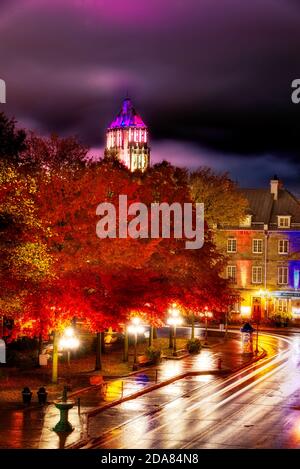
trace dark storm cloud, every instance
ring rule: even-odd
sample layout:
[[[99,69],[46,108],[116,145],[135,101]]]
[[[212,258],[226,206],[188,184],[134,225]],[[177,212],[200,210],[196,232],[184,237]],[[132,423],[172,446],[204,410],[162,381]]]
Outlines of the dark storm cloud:
[[[28,0],[0,1],[0,76],[7,81],[7,112],[16,116],[22,124],[47,133],[53,131],[63,134],[75,134],[93,147],[102,146],[104,130],[118,109],[120,100],[128,89],[143,117],[151,128],[154,160],[164,156],[190,166],[206,163],[218,168],[229,170],[245,184],[255,184],[257,180],[257,169],[261,164],[260,181],[281,170],[290,184],[296,185],[300,166],[300,107],[291,103],[291,80],[300,77],[300,5],[296,1],[280,0],[154,0],[143,2],[139,0],[59,1]],[[180,162],[179,150],[185,153]],[[248,175],[245,179],[245,167]]]

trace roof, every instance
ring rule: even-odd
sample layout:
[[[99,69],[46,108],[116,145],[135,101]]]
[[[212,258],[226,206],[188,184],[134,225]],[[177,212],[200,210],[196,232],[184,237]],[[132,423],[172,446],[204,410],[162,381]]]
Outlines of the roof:
[[[278,192],[278,197],[275,201],[272,193],[271,195],[270,189],[241,189],[241,191],[249,203],[248,213],[252,215],[252,223],[268,224],[270,229],[277,227],[278,221],[278,216],[291,216],[291,228],[296,225],[300,224],[300,202],[287,190],[279,187]]]
[[[241,191],[245,197],[248,201],[249,205],[248,210],[249,214],[252,214],[252,222],[257,223],[263,223],[267,224],[269,222],[272,210],[273,204],[273,196],[268,189],[245,189]]]
[[[137,113],[133,106],[130,98],[126,97],[123,102],[122,108],[108,128],[110,129],[119,128],[130,127],[147,128],[141,117]]]

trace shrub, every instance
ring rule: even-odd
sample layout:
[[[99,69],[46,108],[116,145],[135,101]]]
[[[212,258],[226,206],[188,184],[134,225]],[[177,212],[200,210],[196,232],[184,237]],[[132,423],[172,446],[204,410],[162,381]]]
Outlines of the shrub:
[[[10,343],[8,347],[10,350],[21,351],[19,352],[32,351],[37,350],[38,345],[38,341],[34,338],[33,339],[31,338],[23,337],[21,338],[16,340]]]
[[[146,349],[146,355],[149,360],[154,363],[158,363],[160,361],[161,355],[161,350],[156,348],[152,346],[151,346]]]
[[[200,339],[196,338],[197,339],[192,339],[188,340],[187,345],[186,344],[187,349],[190,354],[197,354],[200,352],[201,348],[201,343]]]
[[[35,367],[37,362],[37,354],[33,352],[29,351],[23,351],[7,349],[7,366],[12,367],[17,367],[21,369],[30,369]]]

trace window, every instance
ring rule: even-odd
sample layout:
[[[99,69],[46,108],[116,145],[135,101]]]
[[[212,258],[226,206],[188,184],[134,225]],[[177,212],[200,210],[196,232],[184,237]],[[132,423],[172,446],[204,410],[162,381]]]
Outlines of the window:
[[[261,254],[263,251],[263,240],[261,239],[253,239],[252,250],[253,253]]]
[[[251,227],[252,217],[252,215],[248,215],[244,217],[240,222],[240,226],[243,227]]]
[[[232,283],[236,283],[236,266],[230,265],[228,266],[227,267],[227,277]]]
[[[239,301],[235,302],[232,306],[231,304],[230,311],[233,313],[239,313],[240,311],[240,302]]]
[[[289,228],[290,226],[290,216],[278,216],[278,227],[281,228]]]
[[[261,284],[262,282],[262,266],[253,266],[252,269],[252,283],[257,284]]]
[[[280,313],[286,313],[287,311],[287,299],[278,299],[277,311]]]
[[[231,238],[227,240],[227,252],[230,253],[236,253],[237,251],[237,240],[235,238]]]
[[[278,270],[278,284],[281,285],[287,285],[288,283],[288,267],[279,267]]]
[[[289,250],[289,241],[287,240],[279,240],[278,243],[278,253],[281,254],[288,254]]]

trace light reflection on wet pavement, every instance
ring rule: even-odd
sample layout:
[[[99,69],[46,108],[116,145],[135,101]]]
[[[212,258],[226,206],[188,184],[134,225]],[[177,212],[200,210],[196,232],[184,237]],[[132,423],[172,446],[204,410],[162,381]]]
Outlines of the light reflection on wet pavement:
[[[120,398],[122,394],[126,396],[161,381],[168,379],[186,371],[215,370],[218,359],[222,353],[224,368],[235,368],[241,365],[245,360],[241,355],[240,341],[230,341],[211,349],[203,349],[199,356],[191,356],[182,360],[166,360],[156,369],[151,368],[127,379],[114,380],[108,383],[107,390],[104,399],[98,387],[81,395],[81,412],[79,416],[77,407],[73,408],[69,414],[74,430],[67,438],[59,438],[52,430],[58,419],[58,410],[52,405],[43,410],[8,411],[0,410],[0,447],[29,448],[57,448],[69,445],[88,435],[92,437],[97,437],[112,428],[123,424],[125,429],[116,446],[139,447],[144,444],[149,445],[158,444],[156,436],[145,443],[143,432],[149,432],[149,428],[156,425],[151,416],[156,414],[158,410],[167,404],[163,419],[168,425],[168,430],[160,440],[159,446],[153,447],[181,447],[183,431],[185,438],[190,438],[203,424],[198,414],[186,420],[184,416],[180,415],[180,422],[176,421],[176,416],[184,411],[189,404],[189,397],[214,381],[221,378],[208,374],[185,378],[153,391],[133,400],[125,402],[102,412],[90,418],[88,429],[85,411]],[[126,422],[138,417],[138,419],[124,426]],[[140,416],[147,412],[147,416]]]
[[[156,413],[144,415],[132,420],[113,432],[109,432],[102,436],[99,430],[100,420],[92,422],[90,427],[94,437],[98,434],[98,439],[93,448],[214,448],[300,448],[300,370],[299,366],[300,358],[299,350],[300,338],[296,336],[291,339],[292,345],[288,360],[277,367],[271,366],[264,371],[258,372],[256,380],[251,381],[243,388],[238,387],[230,393],[207,392],[204,404],[202,389],[191,391],[190,396],[175,400]],[[144,406],[149,404],[149,395],[144,397]],[[107,418],[102,414],[101,424]],[[280,344],[280,350],[285,348]]]

